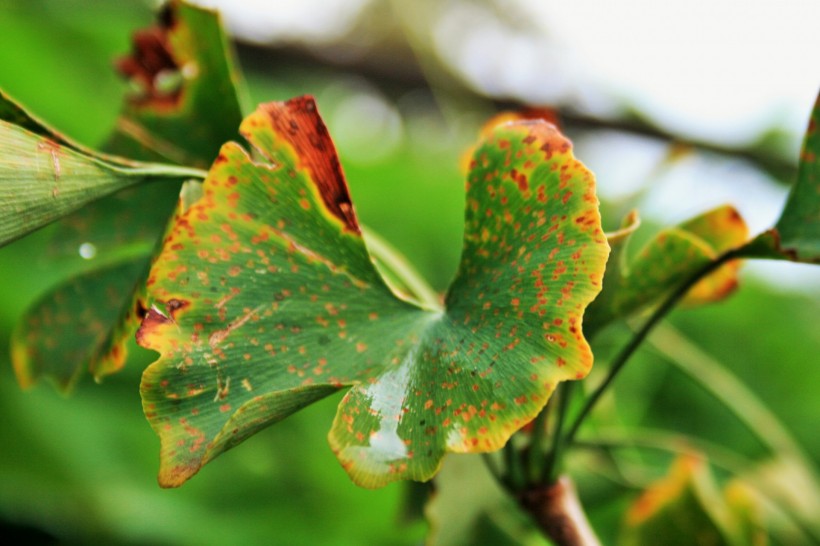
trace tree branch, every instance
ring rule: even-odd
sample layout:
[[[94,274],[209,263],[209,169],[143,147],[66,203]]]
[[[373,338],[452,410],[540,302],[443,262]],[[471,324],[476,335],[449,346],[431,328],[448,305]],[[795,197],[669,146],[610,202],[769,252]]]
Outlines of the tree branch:
[[[523,492],[518,495],[518,500],[520,504],[534,519],[543,532],[558,546],[600,546],[601,543],[588,521],[582,507],[572,480],[567,476],[561,476],[557,481],[549,485],[537,487]]]

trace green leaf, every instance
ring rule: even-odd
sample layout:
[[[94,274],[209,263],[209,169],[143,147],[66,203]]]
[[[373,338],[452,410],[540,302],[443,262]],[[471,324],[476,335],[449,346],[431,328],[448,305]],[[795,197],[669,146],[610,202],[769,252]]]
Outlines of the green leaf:
[[[124,188],[145,182],[177,180],[201,176],[201,171],[183,168],[132,162],[128,167],[91,156],[7,122],[0,120],[0,245],[6,244],[73,211],[94,200]]]
[[[89,365],[90,371],[98,382],[104,377],[120,371],[126,365],[129,344],[148,310],[146,282],[149,272],[151,260],[146,256],[141,269],[137,270],[130,280],[132,288],[120,315],[108,325],[108,334],[96,352]],[[175,224],[179,217],[183,213],[197,200],[202,196],[201,183],[196,181],[189,181],[182,185],[174,212],[171,216],[170,222],[166,222],[166,230]]]
[[[121,256],[146,255],[153,249],[172,216],[179,197],[180,184],[169,181],[158,184],[153,184],[126,189],[98,200],[59,220],[45,249],[46,256],[52,260],[70,260],[84,256],[89,266],[98,267],[100,262],[110,263]]]
[[[628,241],[639,226],[637,214],[633,212],[624,221],[622,229],[610,236],[614,254],[608,265],[602,293],[589,308],[584,332],[590,337],[614,320],[628,317],[657,305],[663,297],[705,265],[717,259],[724,253],[746,243],[748,231],[744,221],[733,207],[727,205],[706,212],[675,227],[662,230],[630,260],[627,256]],[[697,304],[719,300],[731,293],[737,285],[737,272],[741,263],[734,261],[725,264],[693,286],[687,294],[684,303]]]
[[[808,263],[820,263],[820,129],[820,94],[812,112],[804,139],[799,163],[797,180],[790,192],[781,215],[773,228],[761,234],[742,249],[743,256],[785,260]]]
[[[223,143],[232,139],[242,118],[240,90],[244,91],[234,64],[231,49],[216,12],[179,1],[172,1],[167,4],[159,15],[157,24],[134,33],[132,54],[118,61],[118,70],[129,79],[134,91],[127,98],[113,135],[104,148],[122,155],[191,166],[205,167],[213,161]]]
[[[331,446],[355,483],[373,488],[398,479],[428,480],[437,470],[445,453],[495,450],[542,409],[557,382],[586,376],[593,356],[580,330],[584,309],[599,291],[608,248],[601,229],[593,176],[572,156],[570,143],[552,126],[543,122],[519,122],[495,129],[476,150],[468,179],[463,256],[459,271],[445,299],[445,310],[425,310],[397,298],[382,280],[368,255],[331,139],[310,97],[263,105],[243,122],[240,131],[259,155],[256,161],[236,143],[224,145],[203,186],[203,197],[182,214],[168,236],[147,280],[150,309],[137,335],[139,344],[162,354],[144,373],[141,391],[145,413],[161,440],[160,484],[179,486],[202,466],[259,427],[281,419],[308,399],[351,385],[340,405],[329,436]],[[237,416],[254,414],[252,426]]]
[[[108,327],[118,316],[123,302],[133,286],[133,279],[144,266],[143,260],[135,260],[77,276],[58,286],[41,298],[24,316],[17,325],[12,337],[12,360],[19,383],[25,388],[30,387],[43,378],[51,380],[63,393],[69,391],[83,369],[87,367],[108,331]]]
[[[237,83],[227,42],[216,13],[183,3],[172,2],[161,12],[159,25],[135,33],[133,56],[119,62],[120,69],[144,87],[140,93],[126,98],[116,131],[106,145],[106,150],[142,160],[162,159],[206,165],[215,157],[221,145],[232,137],[241,120]],[[179,184],[164,184],[157,187],[130,189],[96,201],[62,220],[48,249],[52,256],[76,254],[78,248],[93,249],[98,261],[104,264],[112,256],[142,254],[143,268],[136,267],[131,273],[132,293],[127,300],[115,303],[123,314],[110,315],[109,333],[92,352],[91,371],[98,380],[123,368],[128,355],[128,342],[135,332],[144,312],[144,289],[149,263],[145,253],[153,247],[163,231],[179,197]],[[185,74],[172,91],[155,88],[173,67],[162,64],[171,64]],[[168,150],[162,139],[173,141],[180,152],[164,156],[161,152]],[[151,136],[139,142],[133,138]],[[79,363],[64,362],[69,367]]]

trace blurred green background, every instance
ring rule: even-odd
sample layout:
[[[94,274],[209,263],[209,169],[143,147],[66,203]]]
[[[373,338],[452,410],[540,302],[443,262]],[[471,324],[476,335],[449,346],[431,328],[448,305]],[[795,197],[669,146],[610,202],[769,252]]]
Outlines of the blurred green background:
[[[355,14],[337,19],[348,26],[333,34],[327,27],[294,26],[276,39],[231,25],[244,40],[238,47],[253,103],[313,93],[337,144],[360,219],[401,249],[436,288],[444,290],[458,263],[464,190],[460,162],[483,121],[500,107],[536,100],[556,106],[576,144],[576,154],[597,172],[606,226],[612,229],[629,209],[637,206],[649,225],[670,224],[723,201],[736,202],[756,232],[775,219],[794,169],[799,131],[790,116],[760,115],[763,121],[724,142],[708,131],[681,127],[657,110],[658,99],[623,92],[605,81],[589,82],[564,69],[551,77],[567,79],[554,94],[532,95],[532,84],[494,66],[499,83],[495,87],[472,75],[452,44],[427,28],[443,28],[461,2],[421,2],[409,13],[405,3],[351,2]],[[62,397],[46,384],[24,393],[17,386],[9,360],[9,337],[19,316],[38,296],[77,270],[77,257],[54,258],[43,251],[51,234],[47,228],[0,250],[0,415],[0,520],[5,527],[28,532],[30,543],[184,544],[422,544],[427,525],[418,516],[419,487],[396,484],[374,492],[353,487],[324,440],[339,397],[328,399],[261,433],[214,462],[179,490],[162,490],[155,484],[159,443],[142,415],[138,389],[140,372],[153,356],[137,347],[126,371],[97,385],[85,378],[71,397]],[[102,142],[115,121],[125,84],[113,73],[111,60],[128,52],[131,32],[152,22],[150,3],[91,0],[0,1],[0,87],[54,126],[90,146]],[[809,454],[816,468],[820,462],[820,436],[817,432],[820,338],[820,270],[788,264],[778,267],[748,267],[740,291],[723,304],[673,313],[672,324],[693,345],[731,370],[771,409]],[[630,364],[602,412],[615,411],[602,421],[645,427],[666,427],[717,442],[751,458],[763,455],[763,446],[725,407],[667,361],[669,356],[649,347]],[[616,535],[621,511],[636,493],[589,468],[581,490],[594,524],[607,544]],[[529,46],[550,56],[550,33],[527,25],[528,2],[492,2],[477,2],[487,17],[477,22],[532,40]],[[597,341],[599,363],[624,342],[626,328],[613,328]],[[670,158],[671,136],[679,130],[699,146]],[[807,119],[811,103],[789,105]],[[649,465],[646,480],[661,474],[662,468]]]

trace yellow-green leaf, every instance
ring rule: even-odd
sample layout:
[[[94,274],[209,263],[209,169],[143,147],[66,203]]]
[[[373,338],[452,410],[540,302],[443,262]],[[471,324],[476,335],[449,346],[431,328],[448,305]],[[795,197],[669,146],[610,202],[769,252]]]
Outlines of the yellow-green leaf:
[[[639,225],[637,214],[632,212],[625,220],[623,228],[609,237],[613,247],[613,257],[608,264],[602,293],[590,307],[586,323],[586,334],[590,336],[614,320],[628,317],[656,305],[669,293],[707,264],[719,258],[723,253],[740,246],[747,240],[748,232],[745,222],[733,207],[726,205],[706,212],[677,226],[662,230],[630,260],[626,255],[628,241]],[[737,260],[723,265],[691,288],[684,301],[690,304],[708,303],[726,297],[737,285],[737,272],[741,264]]]

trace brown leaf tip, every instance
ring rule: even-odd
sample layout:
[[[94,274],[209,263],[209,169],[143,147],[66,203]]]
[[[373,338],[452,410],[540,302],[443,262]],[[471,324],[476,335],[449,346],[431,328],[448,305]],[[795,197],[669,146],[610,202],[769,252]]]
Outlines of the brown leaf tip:
[[[275,132],[286,140],[293,148],[303,167],[309,171],[329,212],[342,221],[346,229],[355,233],[361,233],[355,214],[344,175],[335,146],[317,108],[314,98],[310,96],[302,96],[283,102],[269,103],[261,106],[268,114]]]

